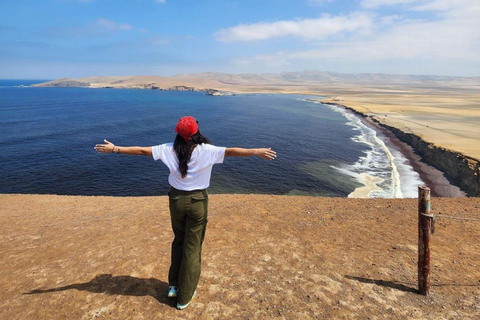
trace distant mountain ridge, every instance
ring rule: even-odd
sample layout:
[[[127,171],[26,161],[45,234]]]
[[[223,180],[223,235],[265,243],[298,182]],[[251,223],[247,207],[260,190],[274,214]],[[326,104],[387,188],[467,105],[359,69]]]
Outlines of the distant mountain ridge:
[[[204,73],[180,74],[170,77],[145,75],[129,76],[110,76],[88,77],[74,79],[68,78],[63,78],[43,83],[32,85],[36,87],[86,87],[137,88],[152,89],[152,87],[162,90],[169,90],[175,87],[187,86],[192,87],[196,90],[219,89],[227,89],[260,87],[275,87],[279,88],[301,86],[342,84],[346,86],[353,85],[391,85],[410,86],[414,85],[455,86],[459,85],[480,86],[480,77],[465,77],[422,75],[409,75],[374,73],[367,73],[351,74],[323,71],[307,70],[300,72],[266,73],[260,74],[235,74],[208,72]]]

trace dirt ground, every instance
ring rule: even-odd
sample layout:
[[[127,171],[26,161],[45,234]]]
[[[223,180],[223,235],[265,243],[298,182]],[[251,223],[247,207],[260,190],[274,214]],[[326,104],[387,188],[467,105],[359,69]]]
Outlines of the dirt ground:
[[[358,199],[257,195],[210,195],[209,223],[203,253],[203,268],[197,296],[186,310],[179,311],[174,308],[175,301],[165,298],[172,236],[166,197],[101,197],[34,195],[0,195],[0,319],[320,319],[478,319],[480,315],[480,222],[438,219],[432,245],[432,285],[430,297],[416,294],[417,264],[417,203],[415,199]],[[480,218],[480,198],[432,198],[432,205],[434,214]]]

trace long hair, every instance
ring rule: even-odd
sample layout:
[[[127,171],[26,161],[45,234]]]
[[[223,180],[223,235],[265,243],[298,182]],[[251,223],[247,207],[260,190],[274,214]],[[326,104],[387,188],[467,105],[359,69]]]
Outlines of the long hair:
[[[202,135],[198,129],[197,133],[191,136],[191,140],[187,143],[178,133],[174,142],[174,149],[176,153],[177,157],[179,161],[179,170],[183,179],[187,175],[188,167],[188,163],[190,160],[192,153],[194,149],[198,144],[208,143],[211,141]]]

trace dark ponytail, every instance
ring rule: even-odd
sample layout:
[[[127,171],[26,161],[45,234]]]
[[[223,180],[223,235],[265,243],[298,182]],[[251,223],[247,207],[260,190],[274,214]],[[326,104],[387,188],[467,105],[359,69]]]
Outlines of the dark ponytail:
[[[174,149],[176,153],[177,157],[179,161],[179,170],[183,179],[187,175],[188,167],[188,162],[190,161],[191,155],[195,147],[199,144],[210,143],[209,139],[208,139],[201,134],[198,129],[197,133],[191,136],[191,139],[187,145],[186,141],[178,133],[174,142]]]

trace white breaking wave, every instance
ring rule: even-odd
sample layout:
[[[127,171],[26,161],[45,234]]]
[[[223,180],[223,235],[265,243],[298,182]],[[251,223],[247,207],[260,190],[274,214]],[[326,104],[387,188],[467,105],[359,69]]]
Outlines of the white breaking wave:
[[[396,198],[403,198],[403,195],[400,186],[401,182],[400,181],[400,177],[396,166],[394,160],[395,158],[382,140],[380,140],[375,134],[374,138],[375,140],[381,147],[385,153],[390,162],[390,164],[392,171],[392,179],[393,187],[392,185],[393,193],[393,197]]]
[[[365,155],[360,157],[353,165],[343,165],[338,167],[332,166],[337,170],[342,173],[353,177],[364,186],[357,189],[349,195],[349,197],[392,198],[412,198],[417,197],[417,186],[423,183],[418,174],[411,166],[408,159],[398,150],[388,148],[383,140],[378,137],[376,131],[368,127],[361,121],[359,117],[351,113],[340,107],[329,105],[324,105],[335,111],[340,113],[348,120],[347,124],[360,133],[352,138],[353,141],[367,145],[369,149],[364,151]]]

